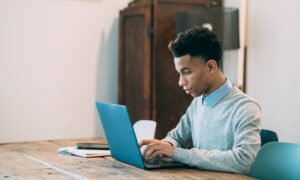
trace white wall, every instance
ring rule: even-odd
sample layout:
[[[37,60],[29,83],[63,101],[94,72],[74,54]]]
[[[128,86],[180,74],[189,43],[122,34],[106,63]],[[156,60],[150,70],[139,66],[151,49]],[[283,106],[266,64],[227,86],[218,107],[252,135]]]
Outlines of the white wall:
[[[299,77],[300,69],[299,47],[300,39],[300,1],[296,0],[279,0],[275,1],[271,0],[248,0],[248,29],[247,37],[248,41],[247,70],[247,93],[257,99],[261,104],[263,115],[262,127],[274,130],[278,133],[280,141],[295,142],[300,144],[300,110],[299,106],[300,98],[300,81]]]
[[[235,49],[233,50],[225,50],[223,53],[223,65],[222,70],[225,76],[230,80],[233,85],[238,86],[238,54],[240,49]],[[224,6],[227,7],[240,8],[240,0],[224,0]]]
[[[0,142],[26,141],[32,140],[104,136],[100,121],[95,108],[95,100],[117,103],[118,75],[118,20],[119,10],[127,6],[129,0],[20,0],[0,0]]]
[[[104,136],[95,107],[95,100],[117,103],[117,89],[118,30],[118,11],[128,5],[129,0],[32,0],[0,0],[0,142],[5,142],[65,138]],[[248,47],[247,60],[247,93],[260,102],[263,113],[262,128],[276,130],[281,141],[300,142],[300,112],[298,106],[300,87],[299,78],[300,62],[299,58],[300,26],[299,15],[300,1],[294,0],[280,0],[276,1],[268,0],[248,0],[248,10],[247,43]],[[225,6],[236,6],[239,0],[225,0]],[[227,70],[228,76],[234,77],[236,73]],[[228,58],[237,52],[229,52]]]

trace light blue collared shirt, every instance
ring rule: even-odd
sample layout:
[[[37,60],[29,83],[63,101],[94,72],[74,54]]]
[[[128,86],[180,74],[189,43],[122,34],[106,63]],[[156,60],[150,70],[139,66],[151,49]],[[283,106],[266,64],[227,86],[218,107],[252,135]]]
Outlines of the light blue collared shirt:
[[[224,96],[228,94],[233,87],[233,86],[229,80],[227,79],[225,83],[218,89],[213,92],[207,96],[206,97],[203,93],[202,100],[202,106],[204,102],[206,102],[212,107],[214,107]]]

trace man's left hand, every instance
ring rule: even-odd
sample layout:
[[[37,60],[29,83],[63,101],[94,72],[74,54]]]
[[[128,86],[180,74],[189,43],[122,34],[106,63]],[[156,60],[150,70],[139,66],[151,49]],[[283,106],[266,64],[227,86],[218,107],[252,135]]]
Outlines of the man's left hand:
[[[171,157],[172,159],[172,155],[175,149],[171,144],[165,141],[154,139],[144,139],[146,140],[142,140],[139,144],[139,148],[140,147],[144,145],[148,145],[147,146],[143,152],[142,154],[143,156],[148,152],[147,156],[148,154],[147,160],[151,159],[157,156],[157,155]]]

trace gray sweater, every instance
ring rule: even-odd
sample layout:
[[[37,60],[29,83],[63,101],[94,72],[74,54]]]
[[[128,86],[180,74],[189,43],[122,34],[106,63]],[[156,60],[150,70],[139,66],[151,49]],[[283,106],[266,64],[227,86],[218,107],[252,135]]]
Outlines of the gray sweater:
[[[258,104],[251,98],[236,88],[231,88],[229,92],[212,107],[207,103],[202,103],[202,96],[195,98],[187,110],[185,115],[183,115],[178,124],[172,131],[170,131],[164,140],[173,144],[176,148],[174,151],[172,156],[173,160],[201,169],[229,172],[231,172],[248,175],[260,146],[260,128],[261,110]],[[188,149],[185,147],[192,142],[194,148]]]

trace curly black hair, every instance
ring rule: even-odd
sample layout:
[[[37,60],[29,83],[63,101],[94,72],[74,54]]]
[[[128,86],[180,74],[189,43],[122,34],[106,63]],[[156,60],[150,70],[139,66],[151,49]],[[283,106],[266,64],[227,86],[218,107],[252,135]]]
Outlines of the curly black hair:
[[[183,33],[179,33],[176,39],[175,40],[170,42],[168,46],[174,57],[180,57],[188,54],[192,57],[200,57],[206,62],[211,59],[216,61],[218,65],[219,66],[222,56],[222,49],[219,41],[216,34],[210,31],[206,28],[194,27],[196,28],[189,29],[187,30]]]

